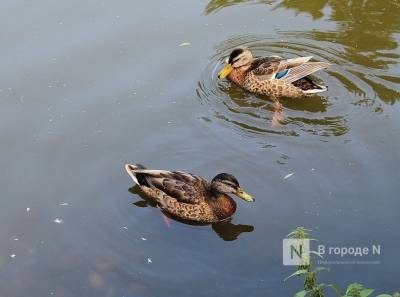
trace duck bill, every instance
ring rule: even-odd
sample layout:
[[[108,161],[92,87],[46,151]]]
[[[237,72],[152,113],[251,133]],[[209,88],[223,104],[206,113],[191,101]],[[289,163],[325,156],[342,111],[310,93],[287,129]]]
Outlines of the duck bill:
[[[223,79],[227,77],[232,71],[233,70],[233,66],[231,64],[227,64],[218,74],[218,78]]]
[[[236,192],[236,195],[242,199],[248,202],[254,202],[255,200],[255,198],[240,188],[238,188]]]

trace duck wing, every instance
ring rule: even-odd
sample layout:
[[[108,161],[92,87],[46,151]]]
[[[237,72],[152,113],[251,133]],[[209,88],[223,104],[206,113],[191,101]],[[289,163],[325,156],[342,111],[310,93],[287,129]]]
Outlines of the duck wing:
[[[250,71],[254,73],[260,80],[267,80],[272,78],[274,74],[278,72],[281,68],[283,69],[285,68],[281,66],[283,59],[279,57],[265,57],[261,58],[258,58],[253,61],[248,71],[250,72]]]
[[[331,64],[330,63],[322,62],[308,62],[303,64],[289,69],[280,79],[287,83],[292,83],[305,77],[317,71],[328,68]]]
[[[207,191],[208,184],[207,180],[199,176],[180,171],[154,170],[144,169],[138,168],[133,165],[126,165],[126,169],[134,181],[139,185],[153,189],[157,189],[163,192],[169,196],[176,199],[179,202],[191,204],[198,204],[204,200],[206,189]]]
[[[308,62],[312,58],[311,56],[307,57],[300,57],[289,59],[284,59],[280,57],[276,56],[271,57],[257,58],[253,62],[248,71],[252,71],[260,80],[266,80],[283,77],[287,73],[286,69],[296,67]],[[284,71],[280,77],[277,77],[281,71]]]

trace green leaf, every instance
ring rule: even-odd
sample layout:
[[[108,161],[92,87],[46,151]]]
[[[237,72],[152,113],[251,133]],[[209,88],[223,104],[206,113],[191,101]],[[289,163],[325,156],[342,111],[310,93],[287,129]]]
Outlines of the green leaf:
[[[286,237],[290,237],[298,233],[295,231],[294,231],[290,232],[290,233],[286,235]]]
[[[321,283],[317,285],[317,288],[322,288],[320,289],[326,288],[324,287],[328,285],[325,285],[327,284]]]
[[[346,295],[352,295],[351,293],[355,291],[361,291],[363,289],[363,285],[362,285],[358,283],[353,283],[349,285],[348,286],[346,291]]]
[[[317,256],[322,259],[324,259],[322,255],[319,253],[315,251],[310,251],[309,253]]]
[[[313,271],[316,273],[320,272],[321,271],[330,271],[330,269],[325,267],[315,267],[317,268]]]
[[[392,295],[386,294],[381,294],[377,296],[375,297],[392,297]]]
[[[295,294],[294,297],[305,297],[307,295],[307,291],[305,290],[301,291],[300,291]]]
[[[332,288],[338,295],[339,296],[343,296],[344,294],[344,292],[335,284],[330,284],[330,288],[331,286]]]
[[[290,278],[294,276],[302,275],[307,273],[309,272],[305,269],[301,269],[294,272],[294,273],[284,279],[284,281],[285,281]]]
[[[364,289],[360,291],[360,297],[367,297],[374,292],[374,289]]]

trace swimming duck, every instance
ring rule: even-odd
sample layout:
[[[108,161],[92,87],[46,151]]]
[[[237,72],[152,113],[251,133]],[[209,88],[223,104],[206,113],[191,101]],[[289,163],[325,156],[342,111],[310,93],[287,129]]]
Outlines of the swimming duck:
[[[236,210],[236,202],[227,194],[234,194],[246,201],[251,202],[255,200],[252,196],[243,191],[237,180],[233,175],[225,173],[221,173],[214,177],[211,182],[199,176],[180,171],[156,170],[150,170],[140,165],[126,164],[125,169],[135,183],[139,186],[142,191],[159,205],[162,210],[179,218],[204,223],[213,223],[223,221],[231,217]]]
[[[246,48],[237,48],[232,51],[229,57],[227,65],[219,72],[218,77],[222,79],[226,77],[230,81],[250,92],[269,96],[273,98],[284,97],[291,97],[295,98],[326,91],[327,88],[316,83],[309,75],[317,71],[327,68],[331,64],[324,62],[308,62],[313,57],[301,57],[286,59],[277,56],[254,58],[251,51]]]

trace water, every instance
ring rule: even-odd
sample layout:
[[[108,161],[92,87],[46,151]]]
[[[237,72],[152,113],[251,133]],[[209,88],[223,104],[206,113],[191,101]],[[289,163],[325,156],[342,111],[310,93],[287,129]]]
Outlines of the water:
[[[396,1],[235,1],[159,2],[64,1],[56,3],[45,0],[35,4],[25,1],[4,1],[1,11],[0,127],[2,151],[0,162],[2,166],[0,212],[0,295],[5,297],[24,296],[272,296],[291,296],[301,288],[301,280],[282,281],[294,268],[282,266],[281,240],[296,226],[307,226],[326,246],[370,246],[378,243],[383,247],[379,265],[330,265],[331,272],[321,275],[322,279],[343,286],[356,281],[383,292],[399,291],[397,251],[400,241],[397,228],[399,222],[399,123],[399,56],[400,4]],[[182,169],[211,178],[219,172],[232,172],[246,190],[258,199],[253,205],[238,200],[238,211],[230,222],[218,225],[192,225],[173,220],[168,226],[156,208],[141,199],[122,166],[127,162],[139,162],[153,168]],[[328,92],[302,100],[280,100],[285,118],[280,125],[272,124],[274,104],[265,98],[251,95],[214,76],[224,59],[236,45],[247,45],[259,55],[276,54],[289,57],[312,54],[315,60],[333,62],[332,68],[317,75],[329,88]],[[178,46],[189,41],[189,46]]]

